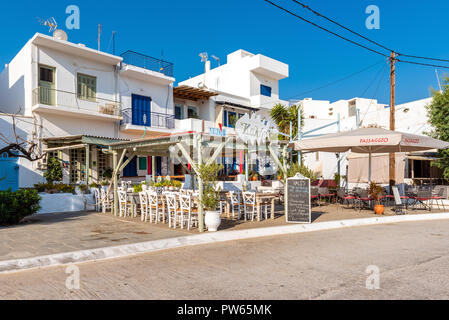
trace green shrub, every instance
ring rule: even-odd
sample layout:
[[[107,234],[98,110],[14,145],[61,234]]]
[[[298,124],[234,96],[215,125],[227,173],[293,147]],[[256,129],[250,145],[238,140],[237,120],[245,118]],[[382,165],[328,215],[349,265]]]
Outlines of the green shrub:
[[[203,191],[201,204],[202,204],[205,210],[211,211],[215,211],[220,202],[220,192],[216,190],[216,182],[219,171],[223,169],[223,166],[213,162],[211,165],[201,164],[199,170],[199,174],[203,181]]]
[[[45,183],[38,183],[40,184],[35,184],[34,187],[37,191],[37,192],[58,193],[72,193],[75,191],[75,187],[74,187],[70,185],[59,183],[61,184]]]
[[[61,181],[63,177],[62,166],[60,161],[59,161],[55,158],[52,157],[48,159],[47,168],[47,169],[44,173],[44,177],[45,177],[48,183],[52,183],[55,181]]]
[[[40,209],[39,205],[40,197],[37,190],[31,189],[23,189],[13,192],[10,190],[0,191],[0,225],[8,225],[17,224],[22,221],[22,219],[35,213]]]

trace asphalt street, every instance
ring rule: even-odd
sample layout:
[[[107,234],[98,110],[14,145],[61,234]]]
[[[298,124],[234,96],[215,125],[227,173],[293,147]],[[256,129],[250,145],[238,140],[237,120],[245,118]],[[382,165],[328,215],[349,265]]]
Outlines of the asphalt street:
[[[449,220],[400,223],[341,229],[228,242],[174,249],[111,260],[79,264],[79,289],[76,288],[76,268],[56,267],[0,275],[0,299],[449,299]]]

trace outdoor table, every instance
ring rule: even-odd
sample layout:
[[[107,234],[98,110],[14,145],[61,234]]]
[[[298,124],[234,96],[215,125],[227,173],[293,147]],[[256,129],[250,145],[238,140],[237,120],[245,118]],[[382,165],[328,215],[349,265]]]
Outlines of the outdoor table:
[[[266,201],[266,200],[270,200],[271,204],[271,211],[270,218],[273,219],[275,218],[274,212],[275,208],[275,199],[278,197],[278,193],[270,193],[256,192],[256,196],[257,216],[257,220],[260,221],[260,213],[262,203]]]

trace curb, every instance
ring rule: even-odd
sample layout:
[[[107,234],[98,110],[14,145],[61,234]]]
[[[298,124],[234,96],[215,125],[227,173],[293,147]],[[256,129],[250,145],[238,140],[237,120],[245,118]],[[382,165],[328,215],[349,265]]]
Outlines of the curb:
[[[321,222],[313,224],[298,224],[292,225],[249,229],[230,231],[221,231],[214,233],[210,233],[149,241],[124,245],[92,249],[41,256],[30,258],[0,261],[0,274],[9,273],[32,269],[56,266],[118,258],[123,257],[169,249],[198,245],[262,237],[329,230],[343,228],[402,222],[423,221],[427,221],[449,219],[449,213],[436,213],[434,214],[422,214],[381,217],[366,218]]]

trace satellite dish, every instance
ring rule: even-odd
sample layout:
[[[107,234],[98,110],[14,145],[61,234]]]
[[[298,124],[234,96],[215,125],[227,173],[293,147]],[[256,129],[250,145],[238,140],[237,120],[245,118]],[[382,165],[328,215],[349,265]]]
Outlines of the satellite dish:
[[[58,40],[60,40],[67,41],[68,37],[65,31],[64,31],[60,29],[56,29],[53,33],[53,37]]]

